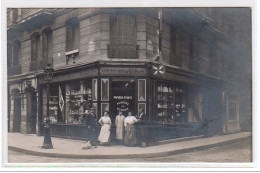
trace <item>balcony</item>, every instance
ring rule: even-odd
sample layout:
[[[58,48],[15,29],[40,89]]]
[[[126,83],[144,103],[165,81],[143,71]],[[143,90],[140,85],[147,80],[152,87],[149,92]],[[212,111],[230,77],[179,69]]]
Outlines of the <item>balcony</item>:
[[[31,8],[25,8],[19,9],[17,8],[7,9],[7,26],[9,27],[12,25],[19,24],[24,27],[29,29],[32,27],[36,27],[40,26],[44,24],[52,21],[52,11],[53,13],[54,9],[49,9]]]
[[[8,67],[8,76],[11,76],[21,74],[21,65],[17,65],[17,66]]]

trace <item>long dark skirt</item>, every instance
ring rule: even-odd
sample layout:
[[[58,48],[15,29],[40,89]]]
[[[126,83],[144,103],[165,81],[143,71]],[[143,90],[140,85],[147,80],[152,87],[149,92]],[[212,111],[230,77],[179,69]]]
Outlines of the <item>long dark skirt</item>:
[[[124,143],[129,146],[132,146],[136,144],[136,135],[135,126],[133,125],[127,125],[126,127],[126,131],[124,139]]]
[[[141,144],[142,146],[146,146],[148,142],[149,138],[148,134],[148,130],[147,127],[141,126],[140,129],[140,136]]]

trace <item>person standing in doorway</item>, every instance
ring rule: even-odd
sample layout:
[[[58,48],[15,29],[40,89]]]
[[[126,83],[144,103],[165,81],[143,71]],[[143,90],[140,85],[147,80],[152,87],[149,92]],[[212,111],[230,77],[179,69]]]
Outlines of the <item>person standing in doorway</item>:
[[[134,115],[133,117],[131,112],[129,112],[127,117],[125,119],[124,124],[126,132],[125,135],[124,139],[124,143],[128,146],[132,146],[136,145],[136,132],[134,124],[138,121]]]
[[[122,143],[124,134],[124,120],[125,118],[123,114],[122,115],[122,111],[119,111],[119,115],[116,116],[115,124],[116,126],[116,132],[115,139],[120,141],[120,143]]]
[[[96,119],[95,117],[93,108],[91,108],[89,112],[87,109],[85,113],[86,115],[86,123],[88,131],[88,140],[91,144],[92,146],[93,144],[95,139],[94,139],[95,137]]]
[[[109,116],[109,112],[107,111],[105,111],[103,116],[99,119],[98,123],[102,126],[100,132],[98,139],[98,141],[99,141],[101,145],[109,145],[110,139],[110,132],[111,124],[111,120]]]
[[[149,122],[148,116],[145,114],[143,109],[140,109],[139,112],[139,116],[138,118],[139,122],[138,122],[140,129],[140,139],[141,147],[146,147],[148,142],[149,136],[148,138],[148,133],[147,126]]]

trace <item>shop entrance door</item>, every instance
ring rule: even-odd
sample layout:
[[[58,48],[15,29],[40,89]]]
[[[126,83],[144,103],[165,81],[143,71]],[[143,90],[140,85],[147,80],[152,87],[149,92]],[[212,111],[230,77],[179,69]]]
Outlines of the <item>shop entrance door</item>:
[[[127,115],[130,110],[133,114],[134,116],[135,110],[135,83],[132,79],[131,81],[113,81],[112,84],[111,89],[112,87],[112,100],[111,115],[110,115],[113,122],[114,122],[116,115],[118,115],[118,112],[121,111],[123,112],[124,116],[128,116]]]
[[[27,121],[31,122],[30,123],[30,130],[26,132],[29,133],[35,134],[36,132],[36,117],[37,105],[36,94],[33,88],[31,88],[26,91],[27,105]]]
[[[20,132],[21,130],[21,97],[19,95],[19,90],[14,90],[13,93],[14,98],[13,113],[13,132]]]

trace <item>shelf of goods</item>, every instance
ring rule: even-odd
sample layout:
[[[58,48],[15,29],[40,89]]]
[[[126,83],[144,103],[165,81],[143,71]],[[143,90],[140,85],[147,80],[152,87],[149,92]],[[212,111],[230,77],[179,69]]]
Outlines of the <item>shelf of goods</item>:
[[[58,96],[50,96],[49,101],[49,116],[51,123],[57,123],[58,113],[58,106],[59,108],[58,100]]]
[[[66,94],[66,102],[69,106],[69,116],[67,120],[67,123],[71,123],[75,124],[82,123],[84,112],[86,109],[90,109],[92,106],[92,96],[91,89],[85,89],[87,90],[79,91],[73,91],[75,90],[67,91]]]

